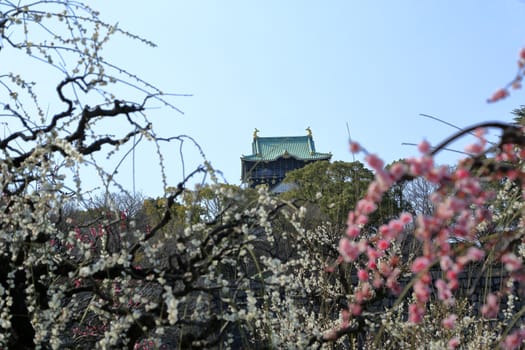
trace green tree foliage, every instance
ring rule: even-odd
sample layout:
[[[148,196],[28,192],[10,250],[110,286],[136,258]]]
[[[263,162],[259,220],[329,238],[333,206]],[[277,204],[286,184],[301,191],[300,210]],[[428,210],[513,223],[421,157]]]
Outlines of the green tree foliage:
[[[203,222],[210,223],[237,200],[241,198],[248,198],[252,201],[257,200],[256,191],[252,189],[242,189],[238,186],[234,185],[218,183],[213,184],[197,185],[193,190],[185,189],[182,193],[179,200],[169,207],[171,228],[165,227],[164,230],[168,231],[185,224],[195,224],[199,222]],[[148,198],[143,201],[143,208],[147,221],[150,226],[154,226],[161,221],[167,209],[167,197],[159,197],[157,198]],[[175,193],[177,189],[169,186],[166,193]]]
[[[514,122],[521,125],[525,125],[525,105],[523,105],[519,107],[521,108],[517,108],[512,111],[512,113],[514,116]]]
[[[170,213],[171,225],[182,225],[189,209],[184,204],[176,202],[168,208],[168,199],[165,197],[158,197],[156,198],[148,198],[143,201],[143,209],[145,213],[148,224],[152,226],[161,221],[167,211]],[[165,226],[164,230],[169,230],[171,229]]]
[[[374,178],[374,174],[361,163],[357,161],[353,162],[336,161],[336,162],[321,161],[309,164],[303,168],[295,170],[287,174],[284,182],[295,184],[295,188],[283,194],[283,198],[289,200],[296,200],[303,204],[310,204],[310,208],[319,209],[319,219],[326,220],[339,225],[344,225],[349,211],[354,208],[356,204],[366,193],[368,186]],[[375,227],[386,220],[400,213],[406,205],[402,200],[402,196],[393,189],[391,193],[387,193],[369,224]]]

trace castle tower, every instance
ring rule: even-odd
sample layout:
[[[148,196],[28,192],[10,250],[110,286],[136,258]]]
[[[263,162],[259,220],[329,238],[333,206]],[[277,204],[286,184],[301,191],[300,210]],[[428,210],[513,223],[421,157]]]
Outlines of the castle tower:
[[[282,192],[286,190],[281,183],[289,171],[301,168],[310,163],[322,160],[330,160],[332,153],[320,153],[316,151],[311,130],[308,126],[306,136],[263,137],[258,136],[259,129],[255,129],[253,136],[252,147],[252,155],[241,155],[242,171],[242,182],[253,188],[259,185],[264,184],[268,185],[273,192]]]

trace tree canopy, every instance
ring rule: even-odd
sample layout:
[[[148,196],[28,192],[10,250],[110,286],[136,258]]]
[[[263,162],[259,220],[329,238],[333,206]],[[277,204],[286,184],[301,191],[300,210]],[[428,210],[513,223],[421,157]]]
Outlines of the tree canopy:
[[[317,206],[328,221],[342,225],[346,224],[348,213],[366,193],[368,187],[374,178],[374,173],[365,167],[363,163],[356,161],[352,162],[334,161],[336,162],[320,161],[309,164],[302,168],[289,172],[284,181],[295,185],[291,190],[283,194],[283,198],[297,200],[301,203],[311,203]],[[407,207],[405,202],[400,202],[403,198],[396,198],[395,192],[385,195],[379,206],[378,210],[368,225],[378,227],[382,223],[398,214]]]

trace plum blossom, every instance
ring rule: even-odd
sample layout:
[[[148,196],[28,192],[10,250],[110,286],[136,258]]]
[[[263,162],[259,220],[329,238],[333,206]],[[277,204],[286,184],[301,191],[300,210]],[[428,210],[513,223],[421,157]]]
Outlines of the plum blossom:
[[[512,272],[516,271],[522,268],[522,263],[521,259],[517,257],[514,253],[507,253],[502,256],[501,260],[505,265],[505,267],[507,271]]]
[[[345,238],[340,240],[339,248],[339,252],[343,258],[345,262],[350,262],[355,261],[360,254],[361,253],[358,244]]]
[[[517,330],[516,330],[511,333],[506,337],[501,345],[503,349],[508,350],[514,350],[521,349],[525,342],[525,329],[519,329]]]
[[[427,257],[423,256],[415,259],[413,263],[411,268],[412,272],[417,273],[425,269],[430,265],[430,261]]]
[[[443,318],[442,324],[445,329],[449,329],[449,330],[454,328],[457,319],[457,315],[455,314],[450,314],[449,316],[444,319]]]
[[[410,304],[408,309],[409,313],[409,322],[416,324],[421,323],[423,319],[424,311],[422,307],[420,305],[416,304]]]
[[[458,337],[452,337],[447,344],[447,348],[450,350],[456,349],[460,344],[460,341]]]
[[[367,281],[369,277],[369,275],[367,271],[363,269],[359,269],[358,274],[357,273],[359,280],[363,281]]]
[[[422,154],[426,154],[430,152],[431,147],[429,142],[425,140],[421,142],[420,142],[418,146],[418,149]]]
[[[496,318],[498,314],[499,310],[499,302],[498,298],[495,294],[491,293],[487,295],[486,302],[482,307],[481,311],[482,313],[485,318]]]

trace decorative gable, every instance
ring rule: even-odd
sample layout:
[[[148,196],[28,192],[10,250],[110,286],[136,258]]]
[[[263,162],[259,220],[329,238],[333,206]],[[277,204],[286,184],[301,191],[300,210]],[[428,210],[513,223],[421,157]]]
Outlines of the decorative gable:
[[[276,188],[284,178],[287,172],[303,167],[307,164],[315,161],[326,160],[330,160],[332,153],[321,153],[316,151],[311,129],[307,128],[307,136],[258,137],[259,130],[255,129],[253,136],[251,155],[244,155],[241,157],[242,169],[242,181],[252,187],[262,184],[267,184],[272,188]]]

